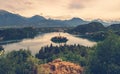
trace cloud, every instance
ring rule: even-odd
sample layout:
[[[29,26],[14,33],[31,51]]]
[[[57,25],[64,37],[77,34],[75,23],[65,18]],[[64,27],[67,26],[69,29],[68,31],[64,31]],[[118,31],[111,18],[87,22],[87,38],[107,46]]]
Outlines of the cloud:
[[[76,2],[77,3],[71,3],[69,7],[69,9],[80,9],[85,7],[81,4]]]
[[[0,9],[3,9],[13,12],[20,14],[24,16],[32,16],[36,14],[42,14],[44,16],[55,17],[59,18],[60,17],[58,16],[63,16],[59,19],[64,18],[62,19],[66,18],[65,19],[69,17],[69,18],[72,17],[81,17],[86,19],[87,18],[96,19],[94,18],[109,19],[115,19],[119,18],[120,14],[120,0],[113,0],[115,1],[111,0],[9,0],[3,1],[5,0],[0,0]]]
[[[71,2],[69,6],[70,9],[81,9],[86,7],[86,5],[88,5],[95,1],[98,1],[96,0],[71,0]]]

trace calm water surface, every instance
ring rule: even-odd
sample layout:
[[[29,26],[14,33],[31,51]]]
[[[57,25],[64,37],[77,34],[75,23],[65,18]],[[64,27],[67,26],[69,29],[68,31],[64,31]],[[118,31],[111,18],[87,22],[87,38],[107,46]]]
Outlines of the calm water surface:
[[[51,38],[55,36],[58,36],[60,34],[58,32],[54,32],[52,33],[46,33],[38,36],[33,39],[25,39],[20,42],[16,43],[15,43],[4,45],[2,46],[4,47],[6,52],[10,52],[10,51],[22,49],[29,49],[31,51],[33,55],[39,52],[40,48],[44,46],[45,46],[49,45],[48,46],[52,43],[55,47],[55,45],[60,45],[52,42],[51,43]],[[92,45],[93,47],[96,43],[97,42],[93,42],[86,39],[76,37],[76,36],[66,33],[60,33],[62,37],[63,36],[64,36],[68,38],[68,40],[66,44],[70,45],[77,44],[78,44],[91,47]]]

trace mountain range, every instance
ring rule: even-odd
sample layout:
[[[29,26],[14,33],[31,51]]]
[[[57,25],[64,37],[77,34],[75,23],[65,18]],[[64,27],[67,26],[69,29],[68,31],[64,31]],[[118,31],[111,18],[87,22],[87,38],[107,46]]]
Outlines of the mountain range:
[[[25,17],[22,16],[18,14],[14,14],[4,10],[0,10],[0,26],[2,27],[7,26],[11,27],[15,26],[13,27],[17,26],[15,27],[29,26],[44,27],[71,27],[76,26],[81,24],[85,24],[89,22],[87,21],[85,21],[79,18],[73,18],[69,20],[61,20],[47,19],[42,16],[36,15],[29,18]]]
[[[77,18],[75,17],[71,19],[67,20],[61,20],[47,19],[45,17],[38,15],[33,16],[28,18],[26,17],[20,16],[22,15],[12,13],[4,10],[0,10],[0,27],[23,27],[27,26],[42,27],[75,27],[79,25],[86,24],[90,23],[91,21],[87,21],[80,18]],[[114,22],[112,22],[110,23],[102,21],[103,20],[93,20],[92,22],[95,21],[96,23],[96,21],[101,23],[105,26],[107,26],[111,24],[112,23]]]

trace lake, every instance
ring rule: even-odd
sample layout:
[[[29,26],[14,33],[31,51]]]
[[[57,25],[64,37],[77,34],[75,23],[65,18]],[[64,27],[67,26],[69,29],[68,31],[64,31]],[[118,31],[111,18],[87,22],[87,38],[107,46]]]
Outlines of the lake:
[[[33,39],[23,39],[21,42],[8,44],[7,45],[3,45],[3,46],[5,50],[5,52],[9,52],[14,50],[25,49],[29,49],[32,53],[33,55],[39,52],[40,48],[48,45],[48,47],[51,43],[52,44],[55,46],[60,44],[53,43],[51,40],[52,37],[57,36],[59,35],[59,32],[52,32],[54,33],[49,33],[41,34],[37,36]],[[69,33],[64,33],[60,32],[60,35],[65,37],[67,37],[68,41],[67,40],[66,44],[71,45],[76,44],[80,44],[81,45],[90,47],[95,45],[97,43],[95,42],[89,41],[89,40],[78,37],[74,36],[76,35],[67,34]]]

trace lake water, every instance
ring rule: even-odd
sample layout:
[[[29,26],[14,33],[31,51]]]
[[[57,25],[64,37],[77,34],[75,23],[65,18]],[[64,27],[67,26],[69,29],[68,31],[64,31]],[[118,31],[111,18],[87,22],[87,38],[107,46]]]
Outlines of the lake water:
[[[6,44],[8,45],[3,45],[3,46],[5,50],[5,52],[9,52],[14,50],[25,49],[29,49],[32,53],[33,55],[39,52],[40,48],[44,46],[48,46],[47,45],[49,46],[51,43],[55,46],[60,44],[53,43],[51,40],[52,37],[57,36],[60,34],[58,32],[54,32],[52,33],[48,33],[42,34],[38,36],[33,39],[25,39],[20,42],[16,43]],[[68,40],[66,44],[70,45],[77,44],[78,44],[91,47],[92,45],[93,47],[96,43],[97,42],[93,42],[86,39],[80,38],[70,34],[66,33],[60,33],[61,36],[67,37]]]

